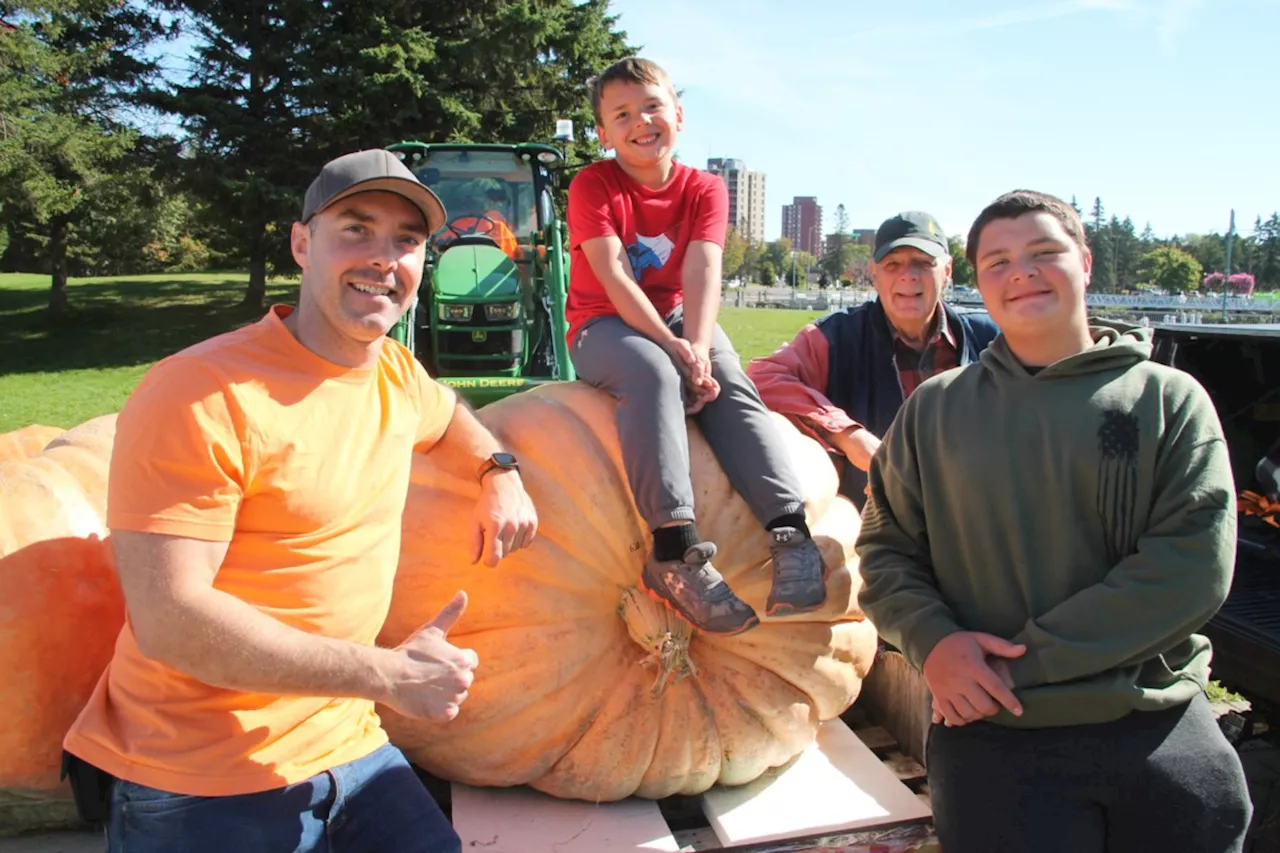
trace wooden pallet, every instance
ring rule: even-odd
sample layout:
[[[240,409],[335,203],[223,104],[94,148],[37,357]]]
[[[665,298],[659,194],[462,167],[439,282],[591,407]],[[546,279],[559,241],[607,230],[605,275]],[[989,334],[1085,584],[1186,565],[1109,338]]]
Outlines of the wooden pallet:
[[[923,764],[927,764],[925,746],[932,715],[932,703],[931,694],[921,673],[910,665],[900,652],[882,647],[878,650],[875,664],[864,681],[858,703],[873,719],[880,721],[899,745],[902,753]]]
[[[737,853],[868,853],[937,853],[923,766],[903,753],[885,729],[873,725],[860,708],[853,708],[840,719],[823,724],[818,741],[787,767],[741,788],[717,788],[697,797],[671,797],[657,802],[639,799],[599,804],[559,800],[526,788],[480,789],[458,784],[449,785],[451,819],[465,850],[492,853],[683,853],[687,851],[733,851]]]
[[[741,789],[723,789],[695,797],[672,797],[656,802],[638,799],[598,805],[554,799],[528,789],[479,789],[443,782],[421,773],[424,782],[452,819],[468,853],[578,853],[730,851],[746,853],[939,853],[931,822],[925,768],[906,754],[892,735],[868,717],[861,700],[840,719],[825,725],[820,743],[786,769]],[[0,839],[0,853],[95,853],[102,849],[102,831],[88,829]]]

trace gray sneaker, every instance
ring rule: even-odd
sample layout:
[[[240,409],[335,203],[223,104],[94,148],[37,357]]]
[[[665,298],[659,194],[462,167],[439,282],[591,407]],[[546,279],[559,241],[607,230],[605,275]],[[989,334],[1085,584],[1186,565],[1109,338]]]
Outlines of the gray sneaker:
[[[773,584],[767,603],[767,615],[776,616],[809,612],[820,608],[827,600],[826,581],[830,573],[815,542],[801,531],[792,527],[780,527],[770,531],[773,572]]]
[[[737,597],[710,562],[716,552],[715,544],[703,541],[687,549],[681,561],[658,562],[650,552],[642,573],[642,585],[651,594],[670,604],[676,612],[698,629],[706,633],[727,636],[742,633],[759,624],[759,618],[751,607]]]

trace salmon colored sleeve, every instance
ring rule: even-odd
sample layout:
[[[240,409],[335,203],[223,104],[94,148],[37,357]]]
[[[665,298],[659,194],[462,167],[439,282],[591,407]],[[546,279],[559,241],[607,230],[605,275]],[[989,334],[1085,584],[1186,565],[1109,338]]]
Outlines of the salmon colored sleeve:
[[[823,440],[816,428],[829,432],[840,432],[859,425],[842,409],[832,403],[827,397],[829,345],[826,337],[815,324],[806,324],[792,341],[782,346],[771,355],[752,359],[746,372],[756,386],[766,407],[785,416],[807,435]]]
[[[442,438],[452,419],[457,401],[456,392],[450,387],[438,382],[430,377],[421,363],[413,359],[414,369],[418,380],[420,420],[414,449],[421,451],[427,450]]]
[[[189,358],[177,358],[163,362],[150,370],[130,397],[118,417],[108,479],[107,526],[112,529],[163,534],[210,541],[229,541],[246,484],[245,443],[236,425],[244,424],[227,389],[216,377]]]

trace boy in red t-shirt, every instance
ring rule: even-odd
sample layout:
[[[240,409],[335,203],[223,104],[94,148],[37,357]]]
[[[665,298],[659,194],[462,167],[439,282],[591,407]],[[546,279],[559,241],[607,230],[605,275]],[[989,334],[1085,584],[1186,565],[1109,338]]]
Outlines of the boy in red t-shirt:
[[[674,162],[675,141],[684,116],[669,77],[651,61],[633,58],[615,63],[594,82],[592,100],[599,140],[617,156],[584,168],[569,185],[568,218],[572,256],[567,308],[571,357],[580,378],[618,399],[618,427],[626,471],[640,512],[653,533],[653,546],[643,569],[643,585],[704,632],[731,636],[759,623],[755,611],[733,593],[710,562],[717,548],[697,535],[685,414],[694,415],[728,478],[770,534],[774,577],[767,606],[769,615],[809,612],[826,603],[826,569],[805,523],[802,490],[760,396],[743,371],[736,350],[716,322],[728,212],[727,188],[717,176]]]

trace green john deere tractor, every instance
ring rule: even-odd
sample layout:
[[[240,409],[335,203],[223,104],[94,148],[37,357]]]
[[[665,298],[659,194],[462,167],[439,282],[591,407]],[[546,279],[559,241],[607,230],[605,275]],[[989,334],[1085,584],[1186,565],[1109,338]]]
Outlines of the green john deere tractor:
[[[433,377],[451,386],[476,407],[538,384],[575,379],[566,344],[565,304],[569,272],[566,227],[554,204],[554,165],[565,158],[555,147],[543,144],[438,144],[402,142],[387,146],[444,202],[447,223],[429,239],[427,262],[417,300],[389,335],[411,349]]]

